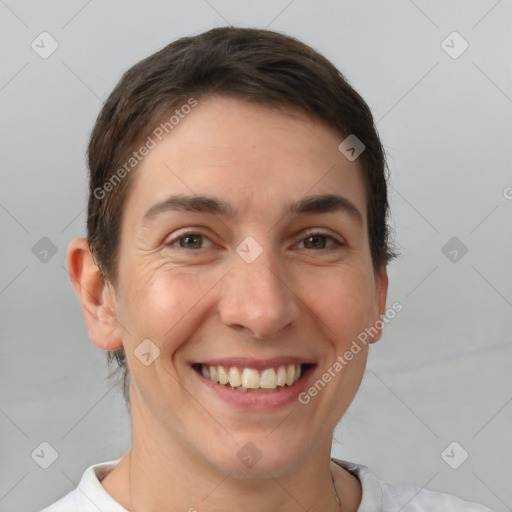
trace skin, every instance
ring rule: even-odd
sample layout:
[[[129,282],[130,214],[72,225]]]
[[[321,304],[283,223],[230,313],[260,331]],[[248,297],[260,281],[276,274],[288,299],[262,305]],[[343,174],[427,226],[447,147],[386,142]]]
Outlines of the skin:
[[[362,497],[358,479],[330,461],[333,430],[354,398],[364,373],[368,347],[363,348],[309,404],[294,403],[273,411],[241,410],[221,400],[193,374],[189,362],[234,356],[259,358],[295,355],[312,359],[317,363],[309,382],[314,383],[348,348],[357,335],[384,315],[387,286],[387,271],[373,269],[368,239],[365,189],[358,161],[349,161],[337,149],[344,136],[299,112],[278,110],[223,97],[201,99],[198,106],[142,161],[136,171],[123,214],[118,273],[115,285],[103,281],[83,238],[74,240],[68,248],[68,268],[84,312],[92,343],[107,351],[125,346],[131,377],[132,447],[101,484],[126,510],[236,510],[259,511],[338,510],[330,470],[345,511],[356,510]],[[144,221],[144,213],[171,194],[216,196],[231,204],[237,213],[232,218],[200,212],[171,210]],[[360,211],[362,222],[345,211],[296,215],[286,213],[286,205],[312,194],[341,194]],[[160,349],[160,356],[147,367],[133,353],[143,339],[150,339]],[[236,253],[237,246],[250,235],[264,250],[250,265]],[[263,455],[251,469],[244,466],[236,455],[250,441]],[[183,240],[183,228],[189,227],[202,238]],[[309,227],[325,236],[310,242]],[[371,344],[380,338],[380,332],[368,340]]]

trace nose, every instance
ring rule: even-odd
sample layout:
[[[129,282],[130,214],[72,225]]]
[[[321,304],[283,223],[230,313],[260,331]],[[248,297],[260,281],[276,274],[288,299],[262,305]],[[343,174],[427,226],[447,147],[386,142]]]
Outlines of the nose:
[[[300,302],[293,291],[294,285],[287,276],[283,264],[279,264],[269,250],[265,249],[259,257],[250,264],[236,254],[234,267],[229,273],[223,285],[223,295],[220,305],[220,317],[222,322],[229,327],[257,339],[268,339],[276,337],[286,328],[294,324],[300,315]]]

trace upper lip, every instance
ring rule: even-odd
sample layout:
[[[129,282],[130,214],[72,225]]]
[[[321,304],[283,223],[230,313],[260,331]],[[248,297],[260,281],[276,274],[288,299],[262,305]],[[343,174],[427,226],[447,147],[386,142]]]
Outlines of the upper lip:
[[[192,365],[196,365],[200,364],[208,366],[216,366],[233,367],[250,368],[258,370],[263,370],[269,368],[275,368],[292,364],[315,364],[315,361],[311,359],[295,356],[279,356],[279,357],[260,359],[241,357],[218,358],[199,361],[191,363]]]

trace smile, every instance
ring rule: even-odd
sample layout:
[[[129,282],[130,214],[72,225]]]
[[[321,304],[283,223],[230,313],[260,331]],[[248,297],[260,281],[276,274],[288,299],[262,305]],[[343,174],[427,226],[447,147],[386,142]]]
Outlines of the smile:
[[[239,391],[258,390],[276,390],[278,387],[291,386],[299,380],[301,373],[301,364],[290,364],[285,366],[280,366],[277,368],[267,368],[260,371],[253,368],[245,368],[217,366],[200,365],[200,371],[204,377],[222,385],[229,386]]]
[[[273,367],[258,369],[246,367],[223,365],[194,364],[193,368],[205,378],[215,383],[234,390],[244,392],[261,393],[276,392],[288,387],[294,386],[309,369],[314,365],[308,364],[283,364]]]

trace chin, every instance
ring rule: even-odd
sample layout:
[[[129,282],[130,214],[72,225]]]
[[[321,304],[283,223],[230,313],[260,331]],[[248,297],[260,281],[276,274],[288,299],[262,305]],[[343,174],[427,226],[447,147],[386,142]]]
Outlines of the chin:
[[[285,447],[281,441],[277,447],[275,443],[269,442],[269,438],[262,435],[259,440],[252,440],[245,435],[243,440],[232,443],[235,447],[231,450],[227,446],[220,452],[214,453],[210,452],[207,457],[211,465],[221,472],[235,478],[268,478],[269,474],[274,477],[279,477],[288,474],[296,469],[304,459],[306,454],[303,443],[286,443]]]

